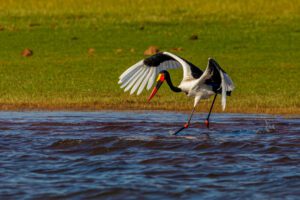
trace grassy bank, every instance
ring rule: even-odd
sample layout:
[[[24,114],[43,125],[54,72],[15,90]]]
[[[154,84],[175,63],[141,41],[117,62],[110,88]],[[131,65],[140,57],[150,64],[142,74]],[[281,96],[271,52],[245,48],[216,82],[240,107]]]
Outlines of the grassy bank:
[[[300,73],[300,1],[276,0],[261,1],[257,0],[249,2],[228,0],[211,2],[203,1],[128,1],[122,0],[104,1],[80,0],[50,1],[26,0],[28,1],[12,0],[8,1],[0,0],[0,110],[21,109],[164,109],[185,110],[190,109],[194,101],[183,94],[173,94],[164,86],[152,103],[145,103],[149,92],[144,92],[139,96],[131,96],[121,90],[117,84],[118,77],[125,69],[144,57],[142,52],[150,45],[160,46],[160,50],[173,52],[190,60],[201,68],[205,68],[208,57],[214,57],[231,76],[237,87],[232,96],[228,100],[227,112],[300,113],[299,77]],[[21,57],[21,51],[25,48],[33,49],[33,57]],[[182,71],[171,71],[175,83],[179,83]],[[203,101],[198,110],[207,111],[210,101]],[[190,40],[190,35],[198,34],[198,40]],[[171,49],[182,47],[180,53]],[[94,48],[94,53],[88,53],[88,48]],[[220,111],[220,106],[216,106],[216,111]]]

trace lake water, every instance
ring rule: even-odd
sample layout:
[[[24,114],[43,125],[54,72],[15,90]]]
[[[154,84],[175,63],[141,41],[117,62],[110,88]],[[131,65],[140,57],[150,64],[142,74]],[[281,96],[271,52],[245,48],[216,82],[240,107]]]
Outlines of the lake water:
[[[206,129],[203,122],[206,114],[199,114],[194,116],[194,124],[176,136],[168,134],[183,125],[189,114],[166,112],[110,112],[0,112],[0,199],[147,199],[300,199],[300,118],[296,116],[291,118],[267,115],[221,114],[211,114],[211,129]]]

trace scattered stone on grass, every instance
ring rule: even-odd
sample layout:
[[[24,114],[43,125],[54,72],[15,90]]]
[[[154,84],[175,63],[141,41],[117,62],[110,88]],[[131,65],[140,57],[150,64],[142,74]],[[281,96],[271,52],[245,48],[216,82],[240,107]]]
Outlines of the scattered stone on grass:
[[[51,29],[57,29],[57,26],[59,26],[55,23],[51,23],[50,26]]]
[[[36,23],[29,23],[29,27],[33,27],[40,26],[42,24]]]
[[[6,28],[8,31],[13,32],[17,31],[17,29],[15,25],[9,25],[11,26],[7,26]]]
[[[21,53],[21,55],[25,57],[29,57],[33,55],[33,51],[31,49],[27,48],[25,48]]]
[[[95,49],[93,48],[89,48],[88,50],[88,54],[89,56],[93,56],[95,53]]]
[[[123,49],[121,48],[119,48],[115,50],[115,53],[119,54],[123,52]]]
[[[79,38],[75,36],[70,38],[72,39],[70,40],[78,40]]]
[[[181,47],[176,47],[169,49],[172,51],[179,52],[183,50],[183,48]]]
[[[198,35],[196,34],[192,34],[194,35],[191,35],[189,39],[192,40],[198,40]]]
[[[156,46],[149,46],[148,49],[147,48],[144,52],[144,55],[149,56],[150,56],[159,52],[159,48]]]

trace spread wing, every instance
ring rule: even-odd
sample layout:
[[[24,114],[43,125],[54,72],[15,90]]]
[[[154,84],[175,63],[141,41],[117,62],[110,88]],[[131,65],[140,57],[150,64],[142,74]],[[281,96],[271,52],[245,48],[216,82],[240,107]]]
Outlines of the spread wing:
[[[229,76],[219,65],[214,59],[210,58],[209,59],[208,64],[206,69],[203,73],[201,77],[199,79],[197,84],[195,84],[195,88],[197,86],[205,83],[206,84],[212,86],[214,92],[219,93],[221,93],[222,97],[222,101],[221,102],[223,111],[224,109],[225,111],[226,103],[226,96],[231,94],[231,91],[233,91],[235,87],[233,83],[233,82]]]
[[[140,61],[129,68],[124,72],[123,72],[119,78],[119,84],[121,84],[121,88],[125,88],[124,90],[125,92],[131,89],[130,94],[133,94],[137,89],[137,95],[139,95],[147,85],[147,91],[154,85],[155,79],[159,72],[163,70],[174,69],[182,67],[183,71],[184,78],[187,78],[191,76],[201,75],[202,71],[189,62],[171,53],[167,52],[160,52],[145,59]]]

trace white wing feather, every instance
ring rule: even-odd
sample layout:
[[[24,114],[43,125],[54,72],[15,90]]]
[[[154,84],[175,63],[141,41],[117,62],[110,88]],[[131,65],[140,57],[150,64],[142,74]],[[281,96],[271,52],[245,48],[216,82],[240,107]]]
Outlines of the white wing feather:
[[[131,76],[126,77],[126,80],[123,82],[122,83],[121,88],[123,88],[129,84],[138,74],[139,76],[139,73],[144,69],[142,68],[137,68],[139,69],[135,72],[136,73]]]
[[[139,74],[136,74],[133,80],[131,80],[127,86],[124,91],[127,92],[134,84],[138,79],[139,77],[140,79],[140,77],[146,69],[146,67],[142,67],[142,69],[137,73]]]
[[[235,87],[232,80],[231,79],[228,75],[219,68],[217,66],[217,70],[219,71],[221,78],[221,83],[222,91],[221,96],[222,94],[221,103],[223,112],[224,111],[226,107],[226,102],[227,92],[232,91],[233,91]]]
[[[221,102],[223,112],[224,111],[226,106],[226,95],[227,97],[226,91],[228,91],[228,88],[226,83],[224,79],[224,75],[222,71],[220,70],[219,70],[222,82],[221,80],[222,94]]]
[[[171,57],[176,60],[168,60],[155,67],[151,67],[144,65],[144,60],[142,60],[133,65],[120,75],[118,84],[122,84],[121,87],[122,88],[126,87],[124,91],[126,92],[127,91],[131,89],[130,94],[133,94],[138,88],[137,94],[138,96],[142,92],[146,85],[147,83],[147,90],[148,90],[153,86],[156,77],[160,71],[165,70],[179,68],[179,67],[188,68],[188,69],[184,69],[184,74],[189,70],[189,67],[187,63],[183,60],[177,56],[171,53],[167,52],[163,52],[163,54],[165,54]]]
[[[141,69],[142,68],[139,68],[138,66],[136,67],[126,75],[126,76],[119,80],[118,84],[125,84],[123,83],[127,81],[135,74],[136,74],[137,71]]]
[[[121,82],[123,79],[123,78],[129,74],[130,76],[130,74],[133,70],[137,69],[141,66],[143,65],[143,60],[142,60],[138,62],[129,68],[124,72],[121,74],[119,78]]]
[[[149,90],[153,85],[155,81],[156,76],[158,73],[158,72],[157,68],[153,68],[153,70],[148,82],[147,86],[147,90]]]
[[[145,87],[149,79],[152,74],[152,72],[154,69],[155,68],[150,68],[148,73],[146,77],[143,81],[138,90],[137,95],[141,94],[141,93]]]
[[[144,74],[140,75],[139,79],[137,81],[134,86],[133,86],[131,90],[130,95],[133,94],[140,85],[142,81],[143,81],[145,77],[148,73],[150,69],[149,68],[145,68],[147,69],[142,73]]]
[[[233,91],[235,87],[230,77],[218,67],[214,66],[213,67],[217,69],[220,75],[221,79],[221,83],[222,91],[221,95],[222,95],[221,99],[221,103],[223,111],[224,111],[226,106],[226,102],[227,92],[232,91]],[[193,90],[197,87],[198,87],[205,83],[204,82],[212,77],[213,73],[213,68],[212,68],[208,65],[206,69],[201,76],[197,81],[197,82],[192,89]]]

